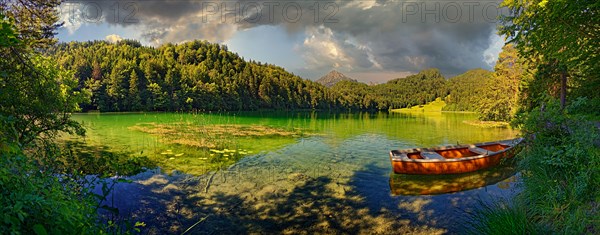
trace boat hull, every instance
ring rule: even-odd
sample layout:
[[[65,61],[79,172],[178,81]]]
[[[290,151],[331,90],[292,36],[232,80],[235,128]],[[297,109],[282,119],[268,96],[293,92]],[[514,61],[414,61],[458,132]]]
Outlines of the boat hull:
[[[515,153],[514,147],[523,139],[516,139],[499,142],[494,142],[470,145],[452,146],[429,149],[415,149],[394,151],[390,152],[390,159],[394,173],[401,174],[420,174],[424,175],[443,174],[457,174],[471,172],[491,167],[499,164],[504,159],[513,157]],[[410,159],[406,157],[401,158],[397,155],[408,154],[413,154],[421,152],[438,152],[445,155],[444,151],[454,151],[460,149],[466,149],[470,147],[474,148],[485,145],[490,146],[495,144],[507,147],[499,151],[490,151],[486,153],[477,155],[470,155],[466,157],[454,157],[446,159],[436,159],[432,160],[422,159]]]
[[[394,172],[398,174],[457,174],[475,171],[497,165],[506,155],[505,153],[502,153],[483,158],[460,161],[452,162],[415,162],[395,161],[392,163]]]

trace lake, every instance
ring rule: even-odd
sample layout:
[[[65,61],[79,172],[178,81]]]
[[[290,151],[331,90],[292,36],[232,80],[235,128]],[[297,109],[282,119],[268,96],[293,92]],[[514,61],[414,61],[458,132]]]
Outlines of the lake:
[[[129,177],[133,182],[117,184],[111,196],[111,205],[119,208],[121,217],[146,222],[146,231],[151,234],[187,232],[192,234],[215,233],[404,233],[460,233],[468,212],[481,203],[511,197],[516,189],[514,167],[509,164],[478,172],[454,176],[410,176],[393,174],[389,160],[389,150],[396,149],[482,142],[513,138],[519,134],[516,130],[497,128],[483,128],[465,124],[463,121],[477,119],[473,113],[372,113],[336,114],[313,112],[243,112],[239,113],[102,113],[74,114],[73,119],[82,122],[88,130],[84,143],[111,151],[125,152],[133,156],[147,156],[160,167]]]

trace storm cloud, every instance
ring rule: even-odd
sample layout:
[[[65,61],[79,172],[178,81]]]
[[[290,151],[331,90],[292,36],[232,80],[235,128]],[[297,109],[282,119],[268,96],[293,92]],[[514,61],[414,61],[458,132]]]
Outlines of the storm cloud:
[[[350,1],[346,0],[328,1],[297,1],[283,0],[261,1],[209,1],[191,0],[145,1],[70,1],[65,3],[62,12],[66,27],[73,31],[82,23],[103,23],[125,25],[133,25],[144,32],[143,38],[155,44],[169,42],[174,43],[198,39],[221,43],[233,37],[238,31],[268,25],[282,27],[288,34],[303,35],[304,40],[293,48],[305,62],[307,70],[323,71],[334,69],[357,73],[376,71],[411,73],[430,67],[438,68],[447,76],[459,74],[473,68],[492,68],[503,41],[496,33],[496,19],[501,12],[498,8],[500,1]]]

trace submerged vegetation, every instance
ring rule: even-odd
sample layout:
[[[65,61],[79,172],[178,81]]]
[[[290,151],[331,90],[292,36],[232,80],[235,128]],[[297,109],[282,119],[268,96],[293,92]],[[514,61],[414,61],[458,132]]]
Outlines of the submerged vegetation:
[[[140,123],[128,128],[131,130],[140,131],[161,137],[160,139],[166,143],[177,144],[202,148],[220,148],[227,147],[229,140],[232,140],[231,137],[250,137],[254,138],[265,137],[298,137],[305,134],[298,130],[287,130],[265,126],[257,125],[234,125],[230,124],[212,125],[204,125],[200,126],[189,123],[174,123],[168,124],[146,123]]]
[[[286,143],[293,142],[296,138],[311,135],[302,130],[296,129],[289,130],[261,125],[215,124],[200,125],[193,123],[180,122],[167,124],[147,123],[139,123],[128,128],[129,130],[143,132],[153,135],[162,143],[171,149],[163,150],[157,149],[155,154],[150,157],[162,167],[167,170],[176,170],[196,175],[203,174],[207,172],[229,166],[246,156],[266,150],[270,150],[268,146],[280,146],[276,143]],[[267,145],[255,146],[262,142],[271,142]]]

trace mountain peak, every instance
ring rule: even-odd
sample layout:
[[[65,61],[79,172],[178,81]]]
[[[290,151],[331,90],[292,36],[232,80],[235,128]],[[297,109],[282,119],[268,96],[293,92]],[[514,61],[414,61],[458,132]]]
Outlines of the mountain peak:
[[[318,83],[322,84],[327,87],[331,87],[337,83],[341,81],[350,81],[357,82],[357,80],[351,78],[341,73],[336,70],[331,70],[328,74],[315,81]]]

